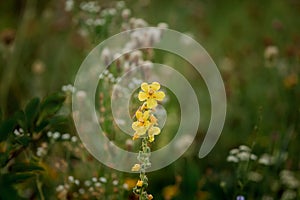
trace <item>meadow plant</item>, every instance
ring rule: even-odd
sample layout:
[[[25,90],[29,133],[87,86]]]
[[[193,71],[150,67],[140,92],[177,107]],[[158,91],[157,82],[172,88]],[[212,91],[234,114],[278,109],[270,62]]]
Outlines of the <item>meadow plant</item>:
[[[149,143],[154,142],[155,136],[159,135],[161,131],[159,127],[157,126],[158,124],[157,118],[154,115],[155,109],[158,104],[157,101],[162,101],[165,96],[164,92],[159,91],[160,85],[157,81],[150,84],[143,82],[141,86],[142,91],[139,92],[138,97],[139,101],[145,102],[138,109],[135,114],[136,121],[131,125],[135,132],[132,139],[135,140],[141,138],[142,140],[141,150],[140,150],[137,158],[139,162],[132,167],[132,171],[140,173],[139,178],[140,178],[133,189],[133,192],[138,195],[140,200],[149,200],[153,199],[153,195],[148,194],[146,190],[148,186],[148,179],[146,175],[146,170],[151,167],[150,157],[151,155],[151,151]]]

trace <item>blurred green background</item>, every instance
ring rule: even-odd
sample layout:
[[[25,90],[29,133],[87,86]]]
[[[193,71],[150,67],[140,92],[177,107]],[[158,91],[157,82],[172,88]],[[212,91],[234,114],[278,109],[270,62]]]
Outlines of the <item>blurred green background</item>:
[[[213,151],[204,159],[198,159],[197,152],[205,133],[204,129],[200,128],[197,138],[187,154],[170,166],[149,175],[150,184],[149,189],[159,199],[235,199],[238,194],[245,195],[247,199],[261,199],[265,196],[274,199],[300,199],[300,192],[298,188],[291,189],[280,183],[280,173],[284,168],[295,172],[295,177],[299,181],[300,161],[299,157],[300,91],[299,81],[300,65],[300,2],[296,0],[238,1],[210,1],[206,0],[174,1],[142,0],[140,1],[126,1],[126,7],[131,10],[131,16],[144,19],[150,25],[155,26],[161,22],[167,23],[170,28],[191,35],[205,48],[217,65],[222,75],[225,84],[227,96],[227,117],[222,135]],[[106,38],[122,30],[120,17],[109,19],[107,24],[96,30],[88,28],[84,29],[80,20],[86,16],[80,12],[79,5],[82,1],[75,2],[72,12],[65,11],[65,0],[49,1],[19,0],[5,1],[1,0],[0,5],[0,104],[3,118],[10,118],[16,110],[23,109],[29,100],[36,96],[41,98],[54,92],[60,91],[63,85],[72,84],[81,63],[91,49]],[[242,144],[249,145],[257,156],[267,153],[275,157],[276,163],[268,168],[262,168],[257,164],[247,165],[247,171],[258,171],[263,177],[260,183],[254,183],[236,174],[243,163],[230,163],[226,161],[229,150]],[[107,1],[98,1],[101,8],[115,7],[116,2]],[[293,190],[297,196],[288,198],[283,195],[286,190]],[[196,85],[200,77],[192,76],[191,81]],[[279,185],[275,189],[268,185],[277,181]],[[192,68],[186,67],[187,73],[193,73]],[[88,35],[82,33],[82,30],[88,31]],[[284,153],[286,159],[280,159]]]

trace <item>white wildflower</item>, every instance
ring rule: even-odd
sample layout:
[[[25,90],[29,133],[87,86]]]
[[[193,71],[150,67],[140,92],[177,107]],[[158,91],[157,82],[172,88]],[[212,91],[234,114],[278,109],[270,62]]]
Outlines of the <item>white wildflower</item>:
[[[86,186],[87,187],[91,186],[91,181],[87,180],[84,182],[85,187]]]
[[[52,133],[53,132],[49,131],[48,130],[47,135],[49,138],[52,137]]]
[[[123,187],[126,191],[127,189],[128,191],[129,187],[127,183],[125,183],[124,182]]]
[[[257,161],[257,156],[255,154],[251,154],[250,157],[250,159],[255,161],[256,159]]]
[[[70,138],[70,134],[68,133],[66,133],[62,135],[62,139],[65,140],[69,140]]]
[[[233,149],[231,149],[229,153],[233,155],[238,154],[239,153],[239,149],[235,148]]]
[[[74,177],[73,176],[69,176],[68,179],[69,182],[72,183],[74,182]]]
[[[59,138],[61,134],[58,132],[54,132],[53,135],[53,139],[55,139],[55,140]]]
[[[74,180],[75,185],[79,185],[80,183],[81,182],[77,179]]]
[[[100,182],[96,182],[95,185],[95,187],[101,187],[101,183]]]
[[[81,90],[79,91],[77,91],[76,96],[79,101],[84,101],[82,100],[86,99],[87,94],[86,93],[85,91]]]
[[[106,183],[107,181],[108,180],[104,177],[100,177],[99,180],[100,181],[103,183]]]
[[[123,1],[119,1],[116,3],[116,7],[119,9],[121,9],[125,7],[125,2]]]
[[[86,191],[82,188],[81,188],[77,191],[81,194],[84,194],[85,192]]]
[[[263,176],[259,173],[258,172],[250,171],[248,174],[248,179],[251,181],[256,182],[260,182],[262,180]]]
[[[97,182],[98,181],[97,177],[93,177],[92,180],[93,182]]]
[[[239,147],[240,151],[243,151],[250,152],[251,150],[248,146],[244,145],[240,145]]]
[[[266,47],[266,48],[264,52],[264,55],[265,59],[270,60],[274,58],[278,55],[279,51],[277,46],[270,46]]]
[[[266,154],[264,154],[259,158],[258,163],[264,165],[269,166],[274,164],[274,157],[270,155],[265,153]]]
[[[280,200],[294,200],[296,198],[297,194],[295,191],[291,190],[286,190],[282,195]]]
[[[88,18],[85,22],[86,25],[90,26],[94,25],[94,20],[92,18]]]
[[[69,11],[73,10],[74,5],[74,1],[72,0],[66,0],[65,5],[65,11],[69,12]]]
[[[59,192],[65,189],[63,185],[60,185],[56,187],[56,191]]]
[[[122,18],[124,19],[128,19],[131,14],[131,10],[129,9],[124,9],[121,14]]]
[[[109,14],[113,16],[114,15],[116,14],[116,9],[114,8],[109,8],[108,11]]]
[[[239,161],[239,160],[236,156],[230,155],[227,157],[227,162],[231,162],[238,163]]]
[[[118,180],[113,180],[112,184],[115,186],[117,186],[119,182]]]
[[[167,29],[168,28],[168,24],[164,22],[162,22],[158,24],[157,27],[163,29]]]
[[[76,136],[72,136],[71,141],[74,143],[78,141],[78,138]]]
[[[92,23],[96,26],[101,26],[105,24],[106,22],[106,20],[104,19],[97,19]]]
[[[243,152],[239,152],[237,155],[237,157],[240,159],[238,160],[244,161],[248,161],[250,157],[250,153],[245,151],[241,151]]]
[[[297,178],[295,177],[293,172],[288,170],[282,170],[280,173],[280,178],[281,182],[289,188],[291,189],[295,189],[299,187],[300,183],[299,180],[295,179]]]

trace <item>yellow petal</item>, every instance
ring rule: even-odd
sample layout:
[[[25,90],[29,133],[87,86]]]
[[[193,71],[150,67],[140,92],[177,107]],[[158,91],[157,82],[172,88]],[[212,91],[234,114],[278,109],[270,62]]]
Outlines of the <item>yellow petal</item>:
[[[143,82],[141,85],[141,89],[145,92],[147,93],[149,89],[149,85],[147,83]]]
[[[145,101],[141,107],[141,110],[149,109],[148,108],[146,103]]]
[[[138,134],[136,135],[141,136],[145,134],[148,128],[149,127],[141,126],[143,127],[139,127],[139,128],[134,131],[136,131],[135,134]]]
[[[147,107],[151,109],[151,108],[155,108],[157,105],[157,101],[154,99],[147,99]]]
[[[156,91],[160,89],[160,84],[157,82],[153,82],[149,87],[154,90]]]
[[[160,134],[161,131],[159,127],[151,127],[148,132],[149,136],[157,135]]]
[[[157,118],[153,115],[151,115],[150,118],[150,122],[153,124],[157,124]]]
[[[153,142],[154,140],[154,136],[152,135],[153,136],[149,136],[149,142]]]
[[[143,181],[139,180],[138,181],[136,185],[136,186],[141,187],[143,186]]]
[[[137,110],[136,112],[136,116],[137,120],[141,119],[143,115],[143,113],[141,111]]]
[[[148,96],[147,93],[143,92],[139,92],[138,97],[139,101],[145,101],[146,100]]]
[[[139,171],[141,167],[141,165],[140,164],[136,164],[132,167],[131,171]]]
[[[149,116],[149,111],[145,111],[143,114],[143,120],[146,121],[148,120]]]
[[[161,91],[159,91],[155,93],[155,99],[159,101],[162,101],[164,99],[165,95],[165,93]]]
[[[134,134],[134,137],[133,135],[132,140],[135,140],[139,138],[140,137],[136,134]]]
[[[137,122],[133,122],[132,125],[132,129],[136,131],[140,126],[139,127],[139,122],[135,121]]]

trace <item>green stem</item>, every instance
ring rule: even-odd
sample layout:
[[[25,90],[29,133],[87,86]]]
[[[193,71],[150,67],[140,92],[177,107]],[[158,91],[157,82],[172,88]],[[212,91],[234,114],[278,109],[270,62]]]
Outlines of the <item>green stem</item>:
[[[40,197],[41,200],[45,200],[42,189],[42,183],[39,178],[39,175],[37,175],[36,181],[37,187]]]

